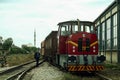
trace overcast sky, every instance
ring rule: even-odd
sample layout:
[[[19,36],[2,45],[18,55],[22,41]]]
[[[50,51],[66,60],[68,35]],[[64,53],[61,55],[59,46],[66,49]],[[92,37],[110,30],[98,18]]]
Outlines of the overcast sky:
[[[52,30],[56,30],[58,29],[57,25],[59,22],[71,20],[76,20],[77,18],[81,20],[94,21],[109,5],[115,0],[0,0],[0,36],[2,36],[4,40],[5,39],[11,37],[12,37],[14,44],[20,47],[22,44],[26,44],[30,43],[34,44],[34,29],[36,29],[36,43],[37,47],[40,47],[40,44],[45,38]]]

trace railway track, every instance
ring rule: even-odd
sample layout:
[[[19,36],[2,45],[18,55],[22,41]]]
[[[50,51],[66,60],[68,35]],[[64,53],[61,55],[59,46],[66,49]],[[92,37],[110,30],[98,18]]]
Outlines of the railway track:
[[[66,70],[60,69],[62,71],[68,74],[69,73],[73,75],[75,75],[79,76],[80,80],[114,80],[98,72],[93,72],[95,73],[89,72],[86,71],[86,72],[75,73],[77,72],[70,73],[72,72],[67,72]],[[73,80],[72,78],[71,80]]]
[[[28,72],[37,66],[34,66],[22,72],[17,78],[17,80],[23,80],[23,79],[27,72]],[[43,63],[45,60],[42,60],[39,64],[39,65]]]
[[[18,80],[22,79],[22,78],[26,72],[34,68],[35,68],[35,63],[36,65],[35,61],[31,61],[31,62],[26,63],[13,68],[9,69],[5,71],[0,72],[0,80]],[[41,60],[39,64],[40,64],[45,60]]]
[[[23,78],[27,75],[25,74],[28,73],[31,69],[35,70],[32,68],[35,68],[35,62],[33,61],[26,64],[22,65],[21,65],[12,69],[5,71],[1,73],[0,74],[0,80],[26,80]],[[77,75],[79,80],[113,80],[99,73],[96,73],[93,75],[92,76],[90,72],[89,74],[85,75],[87,74],[82,75],[82,74]],[[73,74],[68,73],[70,72],[62,71],[63,72],[63,77],[62,75],[60,80],[69,80],[67,79],[71,80],[75,80],[77,79],[73,76],[77,76]],[[44,76],[44,74],[41,74],[43,72],[41,70],[44,70],[46,67],[46,71],[50,70],[49,69],[48,67],[44,66],[43,65],[43,69],[39,70],[37,70],[41,72],[40,73],[38,72],[37,75],[42,76]],[[70,75],[71,78],[70,79],[65,77],[64,75],[67,75],[65,74],[70,74],[71,76]],[[39,64],[42,64],[44,61],[45,60],[41,60]],[[45,74],[50,75],[52,74],[49,74],[49,72],[46,73],[43,71]],[[40,79],[41,77],[37,79],[38,80],[42,80],[44,79]],[[55,73],[57,74],[58,72],[53,72]],[[31,75],[28,77],[33,77]],[[54,71],[54,67],[55,67],[54,65],[53,70]],[[36,68],[39,69],[39,68],[40,67]],[[58,69],[59,70],[61,71],[62,70]],[[48,66],[51,67],[53,66]],[[42,68],[41,66],[40,68]],[[34,75],[36,75],[35,73]]]
[[[80,80],[114,80],[102,74],[95,72],[96,73],[86,72],[82,72],[78,74],[75,75],[79,76]],[[73,73],[72,75],[74,75]]]
[[[76,74],[72,73],[73,76],[74,75],[80,76],[80,80],[114,80],[100,73],[96,72],[92,73],[93,72],[82,72],[84,73],[81,72],[77,74],[75,73]],[[66,74],[70,74],[68,73],[72,74],[70,73],[72,72],[68,72],[62,68],[59,67],[59,70],[66,73]],[[73,80],[72,78],[71,80]],[[53,66],[54,66],[54,65],[53,64]],[[87,73],[87,74],[86,75],[86,73]],[[66,80],[66,79],[65,78],[65,80]]]
[[[96,76],[97,74],[98,78],[99,76],[101,80],[112,80],[112,79],[104,75],[99,73],[95,73]]]

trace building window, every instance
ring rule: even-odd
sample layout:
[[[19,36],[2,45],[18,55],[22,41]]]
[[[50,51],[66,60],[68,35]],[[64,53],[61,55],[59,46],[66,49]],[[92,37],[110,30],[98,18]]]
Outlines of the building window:
[[[110,29],[111,25],[110,23],[111,23],[110,19],[111,18],[107,19],[106,23],[107,27],[106,25],[107,29],[107,48],[106,46],[107,50],[110,50],[111,46],[111,42],[110,37],[111,39],[110,35],[111,37],[111,27]]]
[[[100,26],[97,26],[97,30],[98,40],[100,39],[99,34],[100,36]]]
[[[100,26],[97,26],[97,32],[98,38],[99,50],[100,52]]]
[[[113,49],[117,49],[117,13],[113,15]]]
[[[102,47],[103,52],[105,49],[105,22],[103,22],[102,25],[102,45],[101,43]]]

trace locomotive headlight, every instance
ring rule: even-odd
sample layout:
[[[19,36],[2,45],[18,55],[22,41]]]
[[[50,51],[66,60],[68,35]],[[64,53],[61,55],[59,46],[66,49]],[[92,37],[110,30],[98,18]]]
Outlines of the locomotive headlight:
[[[68,62],[71,62],[71,60],[68,60]]]
[[[74,62],[77,62],[75,59]]]
[[[68,37],[71,38],[73,36],[71,35]]]
[[[75,52],[75,50],[72,51]]]
[[[85,37],[87,35],[83,34],[82,33],[82,37]]]
[[[73,52],[75,52],[75,46],[71,47],[73,48]]]
[[[103,55],[99,55],[101,56],[97,56],[97,62],[100,63],[105,61],[106,59],[107,58]]]
[[[75,46],[71,47],[74,49],[75,49]]]
[[[76,56],[74,55],[75,56],[72,55],[70,56],[68,56],[68,62],[71,63],[75,63],[76,61]]]
[[[96,52],[96,50],[93,50],[93,52]]]
[[[73,55],[68,55],[68,57],[71,57]]]
[[[93,50],[94,49],[97,47],[93,46]]]

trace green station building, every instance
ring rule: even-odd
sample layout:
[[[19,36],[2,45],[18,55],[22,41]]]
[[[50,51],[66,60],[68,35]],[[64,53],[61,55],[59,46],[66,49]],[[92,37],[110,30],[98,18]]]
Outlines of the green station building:
[[[113,63],[120,63],[120,0],[116,0],[112,2],[103,12],[103,13],[96,18],[94,22],[95,22],[95,26],[97,30],[99,45],[99,54],[101,55],[105,55],[106,57],[106,62]]]

